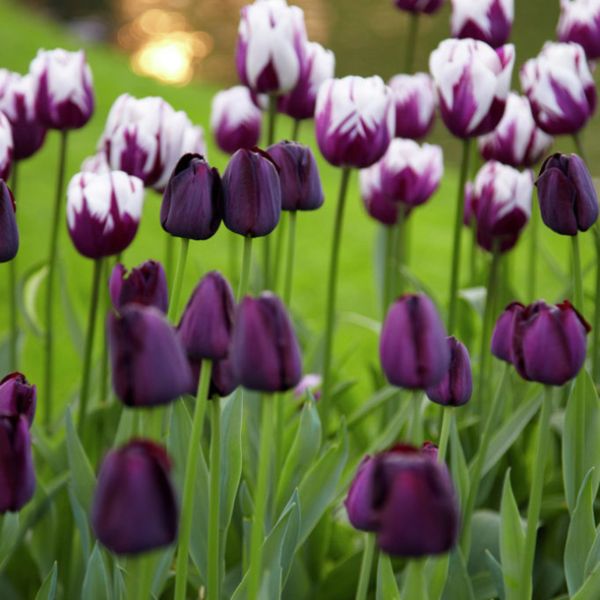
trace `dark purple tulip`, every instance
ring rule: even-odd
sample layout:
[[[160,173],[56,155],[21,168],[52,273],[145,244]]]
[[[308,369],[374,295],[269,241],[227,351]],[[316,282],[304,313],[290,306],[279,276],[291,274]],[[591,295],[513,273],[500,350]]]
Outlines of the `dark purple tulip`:
[[[586,231],[597,221],[599,213],[598,198],[591,176],[584,161],[576,154],[567,155],[556,153],[545,160],[536,183],[542,218],[545,224],[556,233],[573,236],[580,231]]]
[[[256,148],[251,150],[245,149],[238,150],[231,158],[223,175],[224,201],[224,222],[227,228],[234,232],[244,236],[255,237],[265,236],[275,229],[280,219],[282,201],[280,180],[277,167],[269,155]]]
[[[466,347],[458,340],[451,335],[447,340],[450,352],[450,364],[449,368],[441,382],[434,386],[427,388],[426,393],[429,399],[436,403],[447,406],[461,406],[465,404],[470,400],[472,392],[472,373],[469,353]]]
[[[395,386],[411,389],[425,389],[440,382],[448,370],[450,363],[450,355],[444,326],[432,301],[423,294],[406,294],[396,300],[387,313],[381,333],[379,350],[382,367],[388,381]]]
[[[122,309],[120,317],[110,312],[108,316],[108,333],[114,391],[119,399],[127,405],[133,407],[143,407],[164,404],[174,400],[190,389],[192,376],[185,353],[175,331],[158,309],[137,304],[129,304]]]
[[[170,478],[171,462],[164,448],[151,440],[135,439],[120,448],[108,452],[100,468],[93,503],[91,519],[94,532],[99,541],[111,551],[117,554],[135,555],[172,544],[176,540],[178,525],[178,508],[174,489]]]
[[[219,360],[226,358],[229,351],[235,307],[234,297],[230,284],[220,273],[214,271],[205,275],[196,287],[191,296],[179,323],[178,330],[179,337],[189,358],[196,361],[204,359]]]
[[[394,4],[398,9],[414,13],[419,13],[432,14],[440,9],[444,2],[444,0],[394,0]]]
[[[272,293],[263,293],[257,298],[246,296],[238,306],[233,333],[231,357],[236,375],[241,385],[252,390],[267,392],[285,391],[294,388],[299,382],[302,375],[302,366],[300,348],[293,327],[282,301]]]
[[[600,58],[600,4],[593,0],[561,0],[561,14],[557,30],[558,39],[562,42],[574,42],[580,44],[584,49],[588,60],[592,61]]]
[[[35,414],[37,395],[36,386],[29,383],[23,374],[18,372],[14,372],[4,377],[0,382],[0,416],[7,417],[20,415],[24,415],[31,427]]]
[[[218,229],[221,222],[223,201],[220,175],[216,168],[211,168],[206,160],[198,154],[185,154],[178,162],[167,184],[163,197],[160,215],[161,223],[164,230],[174,236],[197,240],[204,240],[213,236]]]
[[[16,256],[19,246],[19,237],[15,214],[16,207],[12,193],[4,181],[0,179],[0,263],[10,261]]]
[[[239,383],[233,368],[231,357],[225,359],[214,361],[212,365],[211,379],[209,387],[209,398],[218,397],[223,398],[229,396],[239,387]],[[194,396],[197,394],[201,367],[200,361],[190,360],[190,366],[192,370],[193,378],[193,383],[188,392],[189,394]]]
[[[514,18],[514,0],[479,0],[475,2],[471,0],[452,0],[452,9],[451,28],[453,37],[462,38],[471,38],[483,41],[495,48],[504,45],[510,36]]]
[[[115,265],[110,278],[109,285],[111,300],[114,308],[119,312],[126,304],[135,303],[155,307],[166,314],[168,307],[168,290],[165,272],[161,263],[153,260],[148,260],[132,270],[128,273],[126,268],[121,264]]]
[[[525,306],[518,302],[513,302],[507,306],[496,322],[491,341],[491,351],[493,355],[499,359],[512,364],[513,360],[512,353],[515,324],[520,317],[521,313],[525,310]]]
[[[282,210],[294,211],[299,210],[305,211],[314,210],[322,206],[324,199],[320,176],[314,155],[308,146],[296,142],[282,141],[270,147],[267,151],[279,168],[281,190]]]

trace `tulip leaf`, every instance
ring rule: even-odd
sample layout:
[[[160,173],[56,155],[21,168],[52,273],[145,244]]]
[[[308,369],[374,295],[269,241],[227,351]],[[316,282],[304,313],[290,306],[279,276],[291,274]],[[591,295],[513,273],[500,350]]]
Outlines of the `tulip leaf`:
[[[571,597],[571,600],[597,600],[600,596],[600,564],[598,564],[591,573],[577,593]]]
[[[74,427],[70,410],[67,410],[65,417],[66,427],[67,455],[71,477],[69,485],[72,490],[77,501],[84,512],[88,515],[91,509],[93,495],[96,484],[96,479],[91,465]]]
[[[111,598],[110,591],[111,587],[105,563],[100,547],[96,543],[88,560],[85,574],[82,586],[82,591],[81,598],[88,600],[106,600]]]
[[[125,600],[127,591],[124,576],[124,569],[119,563],[115,561],[113,572],[113,596],[114,600]]]
[[[400,600],[400,594],[389,556],[380,552],[378,561],[377,572],[376,600]],[[406,598],[421,598],[421,596],[413,596],[407,595]]]
[[[9,558],[14,548],[19,532],[19,513],[6,512],[1,518],[0,541],[0,565],[4,565]]]
[[[57,586],[57,564],[58,563],[54,562],[52,567],[44,579],[40,588],[35,596],[35,600],[54,600],[56,596]]]
[[[596,528],[594,542],[590,549],[587,557],[586,558],[584,570],[584,578],[587,578],[598,564],[600,563],[600,526]]]
[[[425,568],[425,576],[427,584],[428,600],[441,600],[448,574],[449,558],[449,554],[437,557],[431,557],[427,560]]]
[[[465,560],[458,545],[450,554],[450,558],[447,578],[443,598],[446,600],[475,600],[475,597],[471,580],[468,573]]]
[[[502,567],[493,554],[488,550],[485,551],[485,556],[489,571],[495,584],[498,600],[505,600],[506,597],[504,587]]]
[[[24,273],[19,288],[18,298],[21,310],[27,324],[36,337],[42,337],[44,329],[40,322],[37,310],[37,300],[42,284],[48,273],[48,267],[46,263],[42,263],[33,266]]]
[[[425,562],[422,560],[410,560],[406,566],[404,580],[402,588],[402,598],[418,598],[424,600],[429,600],[428,592],[428,588],[425,575]]]

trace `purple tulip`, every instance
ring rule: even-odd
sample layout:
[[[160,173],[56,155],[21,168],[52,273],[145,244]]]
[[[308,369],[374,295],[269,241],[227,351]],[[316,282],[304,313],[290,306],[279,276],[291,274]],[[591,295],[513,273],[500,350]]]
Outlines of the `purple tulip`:
[[[267,152],[279,168],[281,190],[282,210],[293,211],[301,210],[303,211],[319,209],[324,201],[324,197],[319,173],[315,158],[309,147],[296,142],[282,141],[268,148]]]
[[[221,360],[214,361],[212,365],[211,378],[208,395],[209,398],[219,397],[224,398],[232,394],[239,386],[239,382],[237,378],[231,358],[229,356]],[[197,394],[201,369],[201,361],[190,360],[190,365],[192,372],[193,383],[188,391],[189,394],[194,396]]]
[[[390,200],[383,191],[381,179],[381,161],[368,168],[360,170],[359,177],[361,196],[366,209],[369,215],[384,225],[392,226],[398,223],[399,211],[404,209],[406,217],[410,207]]]
[[[413,75],[406,75],[402,74],[394,76],[389,82],[389,86],[392,91],[395,107],[395,137],[419,140],[426,136],[432,128],[434,122],[436,105],[436,97],[435,88],[432,78],[426,73],[417,73]]]
[[[120,253],[130,245],[136,235],[141,217],[144,195],[143,183],[136,177],[132,177],[123,172],[114,171],[107,174],[98,175],[88,172],[76,174],[70,181],[67,191],[67,217],[69,233],[76,249],[83,255],[93,260]]]
[[[394,0],[394,4],[398,9],[414,13],[421,13],[432,14],[438,11],[444,3],[444,0]]]
[[[595,85],[583,48],[576,43],[546,43],[537,58],[531,59],[524,64],[520,71],[521,83],[524,92],[529,99],[534,117],[539,127],[550,135],[573,134],[581,130],[595,111],[597,99]]]
[[[16,256],[19,246],[19,235],[15,215],[16,207],[12,193],[4,181],[0,178],[0,263],[10,261]]]
[[[447,340],[450,352],[450,364],[449,368],[441,382],[434,386],[427,388],[426,393],[429,399],[435,403],[447,406],[461,406],[465,404],[470,400],[472,392],[472,373],[469,353],[466,347],[458,340],[451,335]]]
[[[444,326],[432,301],[423,294],[406,294],[397,299],[389,309],[381,333],[379,350],[382,367],[387,380],[395,386],[411,389],[426,389],[441,382],[450,365],[450,355]]]
[[[234,371],[241,385],[248,389],[265,392],[285,391],[294,388],[300,381],[302,374],[302,365],[300,349],[292,324],[280,299],[271,293],[263,293],[257,298],[246,296],[238,306],[233,333],[231,355]]]
[[[166,314],[168,307],[168,290],[165,272],[160,262],[149,260],[128,272],[121,263],[114,266],[109,283],[110,294],[113,307],[119,312],[127,305],[133,303],[149,306],[153,306]]]
[[[91,521],[94,532],[99,541],[112,552],[117,554],[134,555],[172,544],[176,540],[178,525],[178,508],[175,492],[170,478],[171,462],[166,450],[155,442],[144,439],[135,439],[120,448],[108,452],[101,465],[93,501]]]
[[[224,152],[231,154],[241,148],[252,148],[259,143],[261,133],[262,113],[259,107],[255,104],[247,87],[243,86],[236,86],[219,92],[212,99],[211,118],[211,129],[218,146]]]
[[[4,377],[0,382],[0,416],[7,417],[22,415],[26,417],[29,426],[31,426],[35,415],[37,396],[36,386],[29,383],[23,374],[18,372],[14,372]]]
[[[110,312],[107,323],[114,392],[125,405],[133,407],[145,407],[169,403],[190,390],[192,376],[184,350],[175,332],[162,313],[158,309],[137,304],[130,304],[122,308],[120,317]]]
[[[471,0],[452,0],[452,9],[451,28],[453,37],[460,38],[471,38],[483,41],[496,48],[505,44],[510,36],[514,18],[514,0],[479,0],[475,2]]]
[[[7,181],[9,178],[12,170],[14,155],[14,148],[12,130],[10,122],[4,114],[0,111],[0,178]]]
[[[575,154],[567,155],[557,153],[547,158],[543,164],[536,184],[542,218],[545,224],[556,233],[573,236],[577,235],[578,231],[586,231],[597,221],[599,213],[598,197],[590,174],[583,160]]]
[[[504,115],[495,130],[479,139],[479,150],[486,161],[495,160],[516,168],[531,167],[537,164],[542,157],[546,154],[554,139],[539,128],[534,119],[529,102],[526,98],[511,91],[508,98]]]
[[[557,35],[560,42],[574,42],[580,44],[584,49],[589,61],[600,59],[600,3],[596,0],[561,0],[561,13],[557,31]]]
[[[512,364],[513,360],[513,341],[515,329],[515,325],[520,316],[525,309],[524,305],[518,302],[513,302],[507,306],[496,322],[491,341],[491,351],[494,356],[501,360]]]
[[[482,135],[493,131],[502,118],[510,88],[515,52],[513,45],[506,45],[495,50],[484,42],[470,39],[448,39],[441,42],[437,49],[430,55],[430,70],[437,88],[441,114],[443,121],[452,134],[462,139]]]
[[[317,141],[321,152],[327,161],[336,166],[364,168],[374,164],[384,155],[394,134],[395,128],[395,113],[392,92],[378,76],[366,78],[354,76],[349,76],[342,79],[331,79],[323,83],[319,89],[315,114],[315,124]]]
[[[238,150],[231,158],[223,175],[224,203],[224,214],[223,219],[226,227],[232,231],[241,235],[253,237],[265,236],[275,229],[279,221],[282,203],[280,179],[277,166],[267,153],[256,148],[251,150],[243,149]]]
[[[38,116],[43,125],[50,129],[64,130],[79,129],[87,123],[93,114],[95,104],[91,70],[87,62],[84,51],[70,52],[63,49],[39,50],[37,55],[31,63],[29,71],[32,76],[35,93],[35,109]]]

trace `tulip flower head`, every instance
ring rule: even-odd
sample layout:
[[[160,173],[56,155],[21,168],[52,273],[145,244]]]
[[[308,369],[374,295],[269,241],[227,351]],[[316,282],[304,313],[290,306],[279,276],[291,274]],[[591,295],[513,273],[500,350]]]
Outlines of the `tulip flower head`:
[[[418,140],[426,136],[432,128],[434,122],[436,105],[436,93],[432,78],[427,73],[417,73],[413,75],[400,74],[391,78],[388,85],[392,91],[395,107],[395,137],[405,138]]]
[[[3,112],[0,112],[0,179],[8,180],[11,174],[14,155],[14,148],[12,130],[10,122]]]
[[[460,38],[471,38],[483,41],[495,48],[499,47],[506,43],[510,35],[514,18],[514,0],[452,0],[452,9],[451,28],[453,37]]]
[[[388,226],[392,226],[398,223],[399,211],[404,209],[406,217],[408,215],[409,207],[400,203],[389,199],[383,190],[381,178],[382,163],[381,161],[365,169],[360,170],[359,175],[359,181],[362,200],[367,211],[370,216],[384,225]]]
[[[148,260],[129,272],[121,263],[114,266],[110,279],[109,287],[112,304],[117,312],[127,305],[133,303],[149,306],[153,306],[166,314],[168,307],[168,292],[166,276],[163,266],[158,261]]]
[[[444,0],[394,0],[394,4],[398,9],[414,13],[419,13],[432,14],[440,9],[444,3]]]
[[[472,392],[472,375],[470,357],[468,350],[465,345],[451,335],[447,340],[450,352],[450,363],[449,368],[441,382],[434,386],[427,388],[426,392],[429,399],[435,403],[447,406],[461,406],[465,404],[470,400]]]
[[[525,309],[524,305],[518,302],[514,302],[509,304],[498,318],[492,335],[491,344],[491,351],[494,356],[499,359],[510,364],[513,362],[513,341],[515,333],[515,324],[521,317],[521,315]]]
[[[19,246],[19,235],[15,215],[16,207],[12,193],[4,181],[0,178],[0,263],[10,261],[16,256]]]
[[[561,13],[557,31],[557,35],[560,42],[574,42],[579,44],[583,47],[588,59],[593,60],[600,58],[600,0],[561,0]]]
[[[35,415],[37,396],[36,386],[29,383],[23,374],[18,372],[14,372],[4,377],[0,382],[0,417],[8,417],[22,415],[26,417],[27,423],[31,426]]]

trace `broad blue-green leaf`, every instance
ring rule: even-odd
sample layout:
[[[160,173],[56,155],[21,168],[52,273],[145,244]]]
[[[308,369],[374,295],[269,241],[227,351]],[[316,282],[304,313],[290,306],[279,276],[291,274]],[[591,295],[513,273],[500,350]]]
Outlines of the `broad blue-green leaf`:
[[[88,514],[91,508],[93,495],[96,483],[96,479],[94,473],[84,449],[74,428],[70,410],[67,410],[65,417],[67,437],[66,436],[69,467],[71,474],[70,486],[73,491],[74,495],[82,509]]]
[[[162,551],[157,558],[155,565],[154,574],[151,587],[153,596],[156,598],[160,598],[163,589],[169,575],[175,552],[175,547],[172,546],[167,549]]]
[[[92,550],[92,547],[90,531],[88,519],[88,513],[84,510],[79,502],[73,489],[69,486],[68,494],[74,520],[80,535],[80,541],[84,563],[88,558]]]
[[[583,585],[576,594],[570,600],[598,600],[600,597],[600,564],[598,564],[586,580]]]
[[[452,476],[457,489],[461,505],[463,505],[468,497],[470,489],[470,480],[469,471],[462,447],[456,424],[456,420],[453,420],[450,435],[450,463]]]
[[[85,576],[83,581],[81,598],[88,600],[109,600],[111,597],[110,592],[111,586],[103,556],[98,544],[95,544],[92,552],[88,560]]]
[[[506,473],[503,486],[501,505],[500,553],[504,578],[504,585],[506,600],[518,599],[519,586],[525,539],[525,532],[511,486],[509,469]]]
[[[425,567],[425,576],[427,584],[427,592],[429,600],[440,600],[442,597],[448,573],[449,559],[449,554],[438,557],[431,557],[427,559]]]
[[[491,577],[495,583],[496,591],[499,600],[505,600],[506,596],[505,594],[502,567],[490,551],[486,549],[485,555]]]
[[[429,600],[427,583],[426,581],[424,568],[425,566],[424,561],[420,560],[410,560],[406,566],[402,590],[402,598],[419,598],[425,600]]]
[[[454,551],[450,553],[450,559],[446,584],[443,596],[444,600],[475,600],[475,598],[472,585],[460,547],[456,547]]]
[[[37,300],[42,284],[48,273],[48,267],[45,263],[35,265],[26,271],[22,278],[18,296],[20,306],[26,322],[34,334],[40,338],[43,334],[43,328],[40,322],[37,309]]]
[[[124,578],[124,571],[116,560],[114,561],[113,576],[113,596],[114,600],[126,600],[126,586]]]
[[[378,561],[377,574],[376,600],[400,600],[400,594],[389,556],[380,552]],[[408,598],[413,596],[405,596]]]
[[[598,564],[600,564],[600,526],[596,529],[594,541],[586,559],[584,571],[584,578],[587,578]]]
[[[42,584],[35,597],[35,600],[54,600],[56,596],[57,582],[57,564],[58,563],[54,562],[53,566],[44,579]]]

